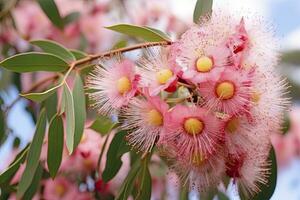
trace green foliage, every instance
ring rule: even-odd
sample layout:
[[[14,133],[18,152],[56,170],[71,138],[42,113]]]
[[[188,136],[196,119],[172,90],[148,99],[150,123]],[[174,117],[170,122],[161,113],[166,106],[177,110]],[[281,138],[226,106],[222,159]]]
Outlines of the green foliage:
[[[193,19],[194,23],[198,23],[200,18],[203,16],[211,15],[213,3],[213,0],[197,0],[196,5],[194,10]]]
[[[64,133],[62,116],[58,115],[55,115],[51,121],[49,126],[48,137],[48,146],[47,157],[47,161],[49,172],[53,179],[56,175],[61,163],[62,159],[64,140]]]
[[[32,199],[35,194],[37,191],[39,187],[41,179],[42,179],[43,172],[43,168],[40,162],[36,170],[31,184],[25,193],[22,199],[27,200],[28,200]]]
[[[139,188],[137,193],[136,200],[142,200],[151,199],[152,184],[151,175],[149,170],[148,163],[150,158],[148,157],[142,161],[142,166],[139,173],[138,172],[139,182]]]
[[[75,119],[74,102],[72,94],[70,89],[68,85],[64,83],[63,88],[63,97],[65,109],[66,123],[66,145],[68,150],[71,155],[74,149],[74,141],[75,123]]]
[[[33,45],[40,47],[44,52],[52,54],[57,56],[66,62],[71,62],[76,60],[73,54],[67,49],[61,45],[56,42],[48,40],[34,40],[30,42]]]
[[[145,41],[154,42],[171,41],[169,37],[168,38],[166,34],[162,34],[162,32],[158,31],[158,30],[146,27],[137,26],[128,24],[117,24],[117,25],[106,27],[108,29],[124,34],[134,37],[141,38],[145,40]]]
[[[44,109],[40,112],[40,113],[36,127],[36,130],[31,144],[29,149],[26,163],[26,167],[23,173],[18,186],[17,195],[18,198],[21,198],[27,190],[31,184],[33,179],[33,175],[38,167],[40,155],[44,138],[45,134],[46,122],[46,113]]]
[[[5,142],[6,134],[6,124],[5,115],[2,109],[1,108],[2,104],[3,106],[3,102],[1,98],[0,96],[0,148],[2,143],[3,145],[4,140]]]
[[[84,88],[83,83],[79,74],[76,74],[74,86],[73,91],[74,112],[75,116],[75,123],[74,138],[74,142],[73,149],[75,149],[78,145],[79,144],[83,134],[86,117],[86,106]]]
[[[30,53],[23,53],[15,55],[4,60],[0,62],[0,66],[1,66],[11,71],[20,73],[25,72],[45,71],[54,72],[59,72],[64,71],[69,67],[67,62],[66,62],[60,58],[52,54],[46,53],[32,52],[28,52]]]
[[[105,135],[109,133],[117,124],[118,123],[111,122],[113,121],[109,118],[105,116],[98,116],[95,121],[94,121],[90,127],[90,128],[104,136]]]
[[[64,25],[67,25],[72,23],[78,20],[80,16],[80,13],[75,11],[76,12],[72,12],[67,15],[64,17],[63,16],[63,21]]]
[[[116,49],[123,48],[127,46],[127,41],[125,40],[121,40],[119,41],[115,44],[114,44],[112,48],[113,50]]]
[[[44,101],[43,104],[46,110],[48,121],[50,121],[57,112],[57,103],[58,99],[56,91],[54,94],[53,94]]]
[[[277,182],[277,164],[275,152],[275,151],[272,145],[271,151],[270,149],[268,160],[270,163],[270,174],[268,178],[268,183],[266,184],[261,184],[259,187],[261,191],[261,192],[258,193],[253,197],[250,199],[254,200],[271,199],[272,196],[275,190],[275,189]]]
[[[47,16],[50,21],[53,22],[51,23],[57,27],[57,28],[62,29],[64,28],[64,21],[60,14],[56,4],[54,0],[38,0],[38,2],[40,6],[44,12]]]
[[[217,196],[218,196],[218,200],[230,200],[228,196],[224,193],[220,191],[218,191]]]
[[[88,56],[87,54],[81,51],[73,49],[68,50],[71,52],[76,59],[77,60],[84,58]]]
[[[123,154],[129,151],[129,146],[126,144],[125,137],[127,133],[126,131],[121,131],[117,133],[116,133],[113,139],[112,140],[107,153],[106,163],[105,168],[102,175],[102,179],[106,182],[107,182],[113,178],[117,173],[122,165],[122,161],[121,158]]]
[[[20,96],[21,96],[28,99],[39,103],[47,99],[53,95],[56,91],[57,89],[63,85],[63,82],[62,82],[57,85],[43,92],[36,93],[20,94]]]
[[[4,185],[9,182],[14,175],[17,171],[22,163],[25,161],[30,145],[27,145],[23,150],[18,153],[14,160],[5,171],[0,174],[0,186]]]
[[[281,62],[287,64],[300,65],[300,50],[295,50],[291,51],[283,52],[281,58]]]

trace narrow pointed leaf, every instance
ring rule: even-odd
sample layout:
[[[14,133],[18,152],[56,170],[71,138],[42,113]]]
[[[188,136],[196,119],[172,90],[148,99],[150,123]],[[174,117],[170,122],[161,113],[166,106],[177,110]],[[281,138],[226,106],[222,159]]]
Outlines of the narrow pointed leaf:
[[[142,167],[138,177],[140,177],[139,183],[140,183],[139,189],[138,192],[136,199],[137,200],[150,200],[151,198],[152,184],[151,175],[148,167],[148,163],[145,159],[142,164]]]
[[[22,163],[24,162],[28,152],[30,146],[28,145],[21,151],[17,155],[15,159],[14,160],[5,171],[0,174],[0,185],[1,185],[10,181],[11,179],[15,174],[19,168]]]
[[[66,142],[67,148],[70,154],[72,154],[74,147],[74,139],[75,125],[75,121],[74,104],[73,97],[71,92],[70,89],[67,84],[64,84],[63,88],[64,102],[65,100],[64,106],[65,104],[66,125]]]
[[[116,125],[118,123],[115,123],[109,118],[105,116],[98,116],[95,121],[94,121],[90,127],[92,129],[104,136],[105,135],[109,133]]]
[[[40,47],[44,52],[52,54],[57,56],[63,60],[67,62],[75,61],[76,60],[72,53],[67,49],[61,45],[56,42],[48,40],[34,40],[30,42],[33,45]]]
[[[129,151],[129,146],[126,144],[125,137],[127,133],[126,131],[121,131],[117,133],[116,134],[112,140],[107,153],[107,156],[105,168],[103,172],[102,177],[103,181],[107,182],[113,178],[117,173],[122,165],[122,161],[121,158],[123,154]]]
[[[40,163],[37,168],[36,173],[35,171],[34,177],[30,186],[27,190],[23,197],[24,200],[34,199],[33,198],[33,197],[37,191],[40,185],[40,183],[43,173],[43,168],[41,164],[42,163]]]
[[[84,88],[83,83],[81,78],[79,74],[76,74],[74,87],[73,90],[74,111],[75,117],[75,126],[74,139],[74,143],[73,150],[77,147],[80,142],[81,139],[83,134],[86,117],[86,106]]]
[[[118,24],[113,26],[107,27],[106,28],[120,33],[125,34],[130,36],[144,39],[146,41],[155,42],[166,41],[170,41],[170,39],[165,36],[167,35],[163,34],[162,34],[157,31],[152,31],[154,30],[147,27],[144,27],[127,24]]]
[[[25,72],[45,71],[54,72],[58,72],[65,71],[69,66],[67,62],[66,62],[62,59],[52,54],[47,53],[33,52],[30,52],[26,53],[22,53],[8,58],[0,62],[0,66],[1,66],[11,71],[20,73]]]
[[[59,83],[59,84],[43,92],[38,93],[34,93],[20,94],[20,96],[21,96],[28,99],[39,103],[45,100],[55,93],[59,87],[60,87],[64,84],[63,83]]]
[[[50,123],[49,127],[48,136],[48,146],[47,157],[47,161],[49,172],[53,179],[56,175],[60,166],[62,160],[63,148],[64,140],[64,136],[63,121],[61,116],[59,115],[55,115],[57,116],[54,116]]]
[[[43,104],[46,110],[48,121],[50,122],[53,117],[57,112],[57,105],[58,99],[56,91],[54,94],[53,94],[44,101]]]
[[[38,2],[40,6],[49,19],[57,28],[62,29],[64,28],[64,23],[62,18],[56,5],[54,0],[38,0]]]
[[[270,169],[270,174],[268,178],[268,183],[259,185],[259,187],[261,191],[258,193],[253,197],[250,198],[253,200],[258,200],[267,199],[271,199],[272,196],[275,190],[277,182],[277,165],[275,152],[273,147],[272,147],[269,154],[268,160],[270,163],[271,164]]]
[[[88,56],[87,54],[81,51],[73,49],[70,49],[70,51],[76,59],[77,60],[84,58]]]
[[[80,13],[76,11],[74,12],[72,12],[67,15],[64,17],[63,18],[64,25],[67,25],[72,23],[78,20],[80,16]]]
[[[200,18],[203,16],[210,15],[211,15],[213,3],[213,0],[197,0],[196,5],[194,10],[193,19],[194,23],[198,23]]]
[[[46,122],[46,113],[44,109],[43,109],[40,114],[37,122],[35,134],[29,149],[27,159],[26,166],[19,183],[18,188],[17,194],[17,198],[21,198],[29,187],[33,179],[33,175],[38,167],[41,150],[45,134]]]

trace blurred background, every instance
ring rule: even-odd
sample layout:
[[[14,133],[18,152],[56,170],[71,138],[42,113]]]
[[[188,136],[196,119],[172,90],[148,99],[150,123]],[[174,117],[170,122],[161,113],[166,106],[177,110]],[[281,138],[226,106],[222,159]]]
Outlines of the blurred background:
[[[103,27],[119,23],[130,23],[142,26],[150,26],[161,30],[167,33],[174,39],[178,38],[192,23],[192,15],[196,0],[190,0],[86,0],[56,0],[59,11],[66,21],[63,29],[58,28],[51,23],[36,1],[24,0],[0,0],[0,60],[17,53],[29,51],[33,48],[27,41],[34,39],[49,39],[54,40],[72,49],[78,49],[90,53],[95,53],[111,49],[116,45],[138,42],[133,39],[104,29]],[[264,16],[274,27],[276,36],[280,41],[281,61],[278,68],[287,79],[290,85],[290,95],[292,99],[292,106],[287,113],[282,135],[275,135],[272,140],[277,156],[279,167],[277,186],[272,200],[283,199],[300,200],[300,103],[300,20],[300,0],[215,0],[213,9],[224,9],[247,14]],[[1,120],[7,114],[7,119],[5,124],[8,128],[7,132],[2,131],[4,126],[0,125],[0,171],[8,165],[7,160],[11,157],[11,153],[15,148],[23,147],[31,140],[34,130],[36,105],[24,99],[18,99],[19,91],[26,91],[35,82],[45,77],[47,73],[23,74],[14,74],[0,68],[0,105],[4,112],[0,116]]]

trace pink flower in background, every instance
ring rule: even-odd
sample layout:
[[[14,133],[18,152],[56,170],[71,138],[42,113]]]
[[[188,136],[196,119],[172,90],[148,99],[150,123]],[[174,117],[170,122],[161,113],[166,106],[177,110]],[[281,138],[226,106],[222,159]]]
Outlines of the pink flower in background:
[[[44,193],[43,195],[45,200],[68,200],[72,199],[85,200],[91,200],[93,199],[89,193],[84,192],[80,192],[78,187],[75,182],[70,182],[70,181],[63,177],[57,177],[53,180],[49,179],[44,182]]]

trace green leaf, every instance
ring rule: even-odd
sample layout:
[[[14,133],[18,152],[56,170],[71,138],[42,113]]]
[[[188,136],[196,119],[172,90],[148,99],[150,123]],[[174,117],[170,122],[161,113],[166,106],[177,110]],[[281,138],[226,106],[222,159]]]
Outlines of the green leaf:
[[[289,115],[289,113],[285,113],[284,118],[284,119],[281,129],[283,135],[288,133],[288,132],[290,129],[291,123]]]
[[[68,50],[71,52],[76,59],[77,60],[84,58],[88,56],[87,54],[81,51],[73,49]]]
[[[64,17],[63,16],[63,21],[65,26],[74,22],[78,20],[80,16],[80,13],[76,11],[70,13],[69,14]]]
[[[170,36],[162,31],[155,28],[154,28],[147,26],[143,26],[146,28],[151,30],[159,35],[163,37],[168,41],[172,41],[171,40]]]
[[[136,199],[137,200],[150,200],[151,198],[152,185],[151,176],[148,166],[148,158],[147,160],[143,160],[142,167],[138,176],[139,178],[140,176],[139,182],[140,184]]]
[[[127,45],[127,40],[121,40],[119,41],[115,44],[113,45],[112,50],[126,47]]]
[[[62,82],[57,85],[43,92],[38,93],[34,93],[20,94],[20,96],[21,96],[28,99],[39,103],[43,101],[51,96],[55,93],[57,89],[63,85],[63,82]]]
[[[37,191],[39,187],[40,183],[43,173],[43,168],[40,162],[39,164],[34,175],[34,177],[30,186],[25,193],[22,199],[27,200],[28,198],[28,200],[33,198],[33,197]]]
[[[127,200],[133,189],[135,180],[136,180],[138,172],[139,172],[141,164],[140,159],[138,159],[131,168],[131,169],[123,183],[119,191],[119,193],[116,198],[116,200]]]
[[[44,106],[46,110],[48,121],[50,121],[57,112],[57,103],[58,99],[56,91],[55,93],[54,93],[44,101]]]
[[[123,154],[129,151],[129,146],[126,144],[125,137],[127,133],[126,131],[121,131],[117,133],[116,134],[112,140],[112,141],[109,147],[107,154],[105,169],[104,170],[102,176],[103,181],[107,182],[111,180],[117,173],[122,165],[122,161],[121,158]]]
[[[56,4],[54,0],[38,0],[38,2],[40,6],[49,19],[57,28],[62,29],[64,28],[64,22],[60,14]]]
[[[200,18],[203,16],[210,15],[211,15],[212,12],[213,0],[197,0],[196,5],[194,10],[193,19],[194,23],[198,23]]]
[[[33,175],[35,172],[38,166],[43,142],[45,134],[46,122],[46,116],[45,109],[43,109],[40,114],[38,118],[38,121],[36,126],[36,130],[31,144],[28,153],[26,166],[19,183],[17,194],[17,198],[21,198],[29,187],[33,179]]]
[[[103,136],[109,133],[117,124],[118,123],[115,123],[109,118],[105,116],[98,116],[96,120],[94,121],[90,127],[92,129],[99,133]]]
[[[61,116],[59,115],[55,115],[51,121],[49,126],[48,137],[48,146],[47,157],[47,161],[49,172],[53,179],[56,175],[60,166],[62,160],[63,148],[64,140],[64,136],[63,121]]]
[[[3,185],[4,183],[8,183],[17,171],[22,163],[24,162],[28,152],[30,146],[28,144],[23,150],[18,153],[14,160],[5,171],[0,174],[0,185]]]
[[[67,148],[70,154],[72,154],[74,147],[74,139],[75,125],[75,121],[74,104],[73,97],[70,89],[68,85],[66,84],[64,84],[63,89],[63,93],[65,104],[64,102],[65,107],[66,123],[66,133],[67,131],[66,138],[66,142]]]
[[[251,200],[254,200],[271,199],[272,196],[275,190],[276,185],[277,181],[277,165],[275,152],[273,146],[272,146],[269,154],[268,161],[270,162],[271,166],[270,170],[270,174],[268,178],[268,183],[266,184],[260,184],[259,187],[261,191],[252,197],[251,196]]]
[[[58,57],[52,54],[47,53],[33,52],[30,52],[26,53],[22,53],[8,58],[0,62],[0,65],[8,70],[20,73],[25,72],[46,71],[54,72],[58,72],[65,71],[70,66],[65,61]]]
[[[156,31],[152,31],[154,30],[147,27],[144,27],[127,24],[117,24],[117,25],[106,27],[105,28],[121,33],[134,37],[141,38],[145,40],[145,41],[154,42],[166,41],[170,41],[170,39],[166,37],[167,36],[161,34]]]
[[[75,122],[74,141],[73,150],[77,147],[81,140],[83,134],[86,117],[86,106],[84,88],[82,80],[79,74],[76,74],[74,86],[73,91],[74,110],[75,118]]]
[[[1,103],[0,106],[0,146],[1,148],[1,143],[2,145],[5,140],[6,135],[5,130],[6,132],[6,126],[5,117],[4,113],[1,108]]]
[[[37,46],[41,48],[44,52],[52,54],[57,56],[63,60],[67,62],[71,62],[76,60],[72,53],[67,49],[58,43],[53,41],[47,40],[34,40],[29,42],[32,43],[30,44]]]
[[[300,50],[294,50],[290,51],[287,51],[282,53],[281,60],[282,63],[297,65],[300,65]]]
[[[186,185],[182,185],[180,188],[179,199],[182,200],[188,200],[189,198],[188,199],[189,191],[189,187]]]
[[[218,191],[217,196],[218,196],[218,200],[230,200],[228,196],[224,193],[220,191]]]

